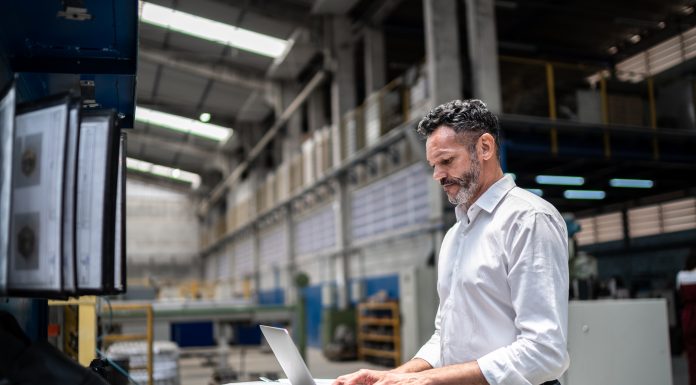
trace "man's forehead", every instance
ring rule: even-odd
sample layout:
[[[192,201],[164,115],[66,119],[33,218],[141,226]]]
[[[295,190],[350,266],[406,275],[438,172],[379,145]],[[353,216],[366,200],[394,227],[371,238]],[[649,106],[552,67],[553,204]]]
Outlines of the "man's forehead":
[[[426,159],[431,162],[440,158],[449,156],[467,151],[465,147],[458,143],[454,142],[448,143],[438,142],[431,145],[426,145]]]
[[[437,129],[427,138],[426,143],[426,150],[431,151],[439,149],[458,149],[462,146],[461,139],[457,133],[452,129],[446,126],[442,126]]]

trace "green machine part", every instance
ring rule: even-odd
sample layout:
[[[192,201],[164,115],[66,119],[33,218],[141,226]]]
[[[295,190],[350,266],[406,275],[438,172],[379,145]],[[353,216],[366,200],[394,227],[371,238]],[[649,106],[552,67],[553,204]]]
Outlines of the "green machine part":
[[[356,311],[354,308],[342,310],[331,308],[325,308],[322,312],[322,320],[320,334],[321,332],[322,349],[324,352],[325,356],[330,357],[327,353],[327,347],[334,339],[334,334],[338,325],[344,325],[352,331],[354,335],[357,335],[356,326]]]

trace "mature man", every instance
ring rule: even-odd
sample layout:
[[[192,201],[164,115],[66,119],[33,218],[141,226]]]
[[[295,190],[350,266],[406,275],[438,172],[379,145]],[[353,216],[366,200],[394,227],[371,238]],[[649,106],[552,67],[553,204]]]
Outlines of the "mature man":
[[[533,194],[516,186],[512,178],[503,175],[499,158],[499,125],[497,119],[480,100],[457,100],[435,107],[419,124],[418,131],[426,137],[426,157],[433,170],[433,178],[440,182],[455,210],[457,221],[444,237],[439,257],[437,289],[440,301],[435,323],[435,332],[414,358],[397,368],[389,371],[362,370],[338,378],[333,385],[373,385],[410,384],[417,385],[514,384],[524,385],[559,384],[556,380],[568,367],[569,359],[566,348],[568,291],[567,232],[564,220],[552,205]]]

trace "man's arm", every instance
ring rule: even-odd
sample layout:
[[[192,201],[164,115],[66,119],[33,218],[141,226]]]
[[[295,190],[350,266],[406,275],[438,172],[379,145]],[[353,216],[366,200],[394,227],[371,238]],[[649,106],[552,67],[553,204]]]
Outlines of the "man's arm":
[[[435,318],[435,331],[429,340],[423,345],[414,358],[394,369],[387,371],[381,371],[364,369],[342,376],[338,377],[332,385],[372,385],[383,380],[389,374],[401,374],[422,372],[431,369],[439,363],[440,349],[440,325],[441,319],[439,308]]]
[[[373,385],[489,385],[475,360],[467,363],[453,365],[421,371],[414,373],[398,373],[393,371],[386,373],[382,379]]]
[[[427,361],[421,358],[413,358],[400,366],[396,368],[389,371],[389,372],[394,373],[413,373],[428,370],[434,368]]]
[[[370,385],[381,382],[390,374],[403,374],[421,372],[432,368],[432,366],[426,361],[420,358],[415,358],[392,370],[388,370],[381,371],[377,370],[363,369],[357,371],[337,378],[333,385]]]

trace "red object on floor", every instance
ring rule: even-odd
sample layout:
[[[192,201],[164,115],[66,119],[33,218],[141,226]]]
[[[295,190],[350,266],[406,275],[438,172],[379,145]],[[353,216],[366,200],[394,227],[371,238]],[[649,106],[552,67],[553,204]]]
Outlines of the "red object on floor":
[[[48,337],[55,337],[59,335],[60,333],[60,325],[58,324],[48,324],[48,332],[47,330]]]
[[[687,354],[689,377],[689,385],[696,385],[696,284],[682,284],[679,289],[683,307],[681,317],[684,343]]]

